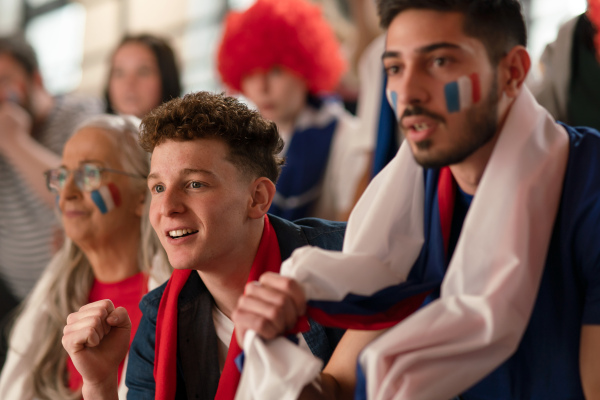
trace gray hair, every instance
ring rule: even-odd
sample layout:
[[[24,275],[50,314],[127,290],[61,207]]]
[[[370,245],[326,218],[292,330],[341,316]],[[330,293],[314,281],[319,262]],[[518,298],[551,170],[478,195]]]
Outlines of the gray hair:
[[[94,278],[93,271],[87,257],[72,240],[66,237],[63,246],[53,258],[40,281],[45,283],[37,286],[25,304],[23,312],[32,307],[43,310],[39,328],[40,337],[32,343],[33,350],[27,353],[35,359],[33,368],[30,372],[36,397],[51,399],[81,399],[81,393],[73,393],[65,384],[68,380],[66,369],[67,354],[61,345],[62,333],[68,315],[74,312],[87,303]],[[113,140],[115,151],[118,151],[124,171],[144,177],[149,173],[149,156],[137,143],[139,119],[129,116],[118,116],[105,114],[92,117],[78,126],[75,132],[90,127],[102,129]],[[164,251],[149,222],[148,213],[150,198],[145,180],[132,178],[130,182],[146,194],[144,213],[141,219],[141,236],[138,252],[138,263],[140,270],[149,273],[158,282],[163,282],[170,276],[171,270]],[[14,331],[10,340],[18,340]]]

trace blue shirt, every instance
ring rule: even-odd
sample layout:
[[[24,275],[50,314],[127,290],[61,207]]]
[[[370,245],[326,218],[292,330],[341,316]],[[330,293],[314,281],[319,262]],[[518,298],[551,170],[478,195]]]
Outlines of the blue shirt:
[[[579,370],[579,358],[581,327],[585,324],[600,324],[600,133],[588,128],[576,128],[566,127],[570,141],[570,149],[560,206],[555,223],[539,291],[530,320],[523,337],[515,353],[495,370],[460,396],[465,400],[502,399],[544,400],[549,399],[584,399]],[[443,258],[443,248],[437,213],[437,170],[426,170],[425,176],[426,194],[426,244],[420,258],[433,259],[438,264]],[[453,231],[464,219],[469,202],[468,195],[458,192],[453,219]]]

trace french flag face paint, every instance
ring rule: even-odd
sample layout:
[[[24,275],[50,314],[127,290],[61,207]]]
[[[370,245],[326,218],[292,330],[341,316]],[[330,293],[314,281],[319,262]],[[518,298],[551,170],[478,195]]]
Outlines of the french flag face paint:
[[[119,206],[121,202],[120,193],[117,187],[114,183],[109,183],[109,184],[102,186],[96,190],[95,190],[90,193],[92,199],[103,215],[115,208]]]
[[[478,74],[474,73],[468,76],[462,76],[455,81],[446,84],[444,88],[448,112],[451,113],[462,111],[479,102],[481,97],[480,88],[480,83]]]

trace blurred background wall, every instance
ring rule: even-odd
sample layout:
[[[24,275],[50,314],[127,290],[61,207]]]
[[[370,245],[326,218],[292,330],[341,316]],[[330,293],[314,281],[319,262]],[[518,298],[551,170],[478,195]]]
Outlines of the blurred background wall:
[[[220,90],[221,86],[214,70],[214,52],[224,16],[230,9],[244,9],[252,4],[253,0],[0,0],[0,35],[22,30],[36,49],[47,88],[54,94],[75,91],[101,96],[105,85],[110,54],[125,33],[150,32],[164,36],[170,40],[178,55],[183,74],[184,92],[195,90]],[[535,64],[547,42],[554,40],[559,25],[571,17],[586,11],[586,0],[522,0],[529,28],[529,46]],[[326,14],[349,50],[348,57],[356,59],[367,41],[376,34],[373,27],[366,22],[361,8],[372,8],[372,0],[322,0]],[[363,16],[359,22],[353,17],[358,14]]]

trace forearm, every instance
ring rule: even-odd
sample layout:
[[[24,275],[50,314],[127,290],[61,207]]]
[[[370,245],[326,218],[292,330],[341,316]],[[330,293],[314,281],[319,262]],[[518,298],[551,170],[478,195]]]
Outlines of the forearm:
[[[60,157],[36,141],[29,135],[20,135],[16,140],[12,141],[11,146],[1,149],[2,156],[12,165],[22,178],[38,197],[51,207],[54,207],[55,198],[53,194],[47,190],[43,174],[46,169],[57,167],[60,163]]]

